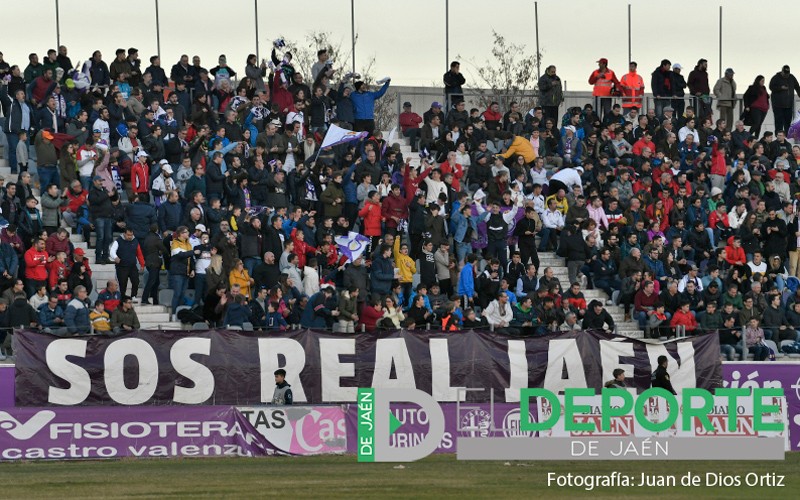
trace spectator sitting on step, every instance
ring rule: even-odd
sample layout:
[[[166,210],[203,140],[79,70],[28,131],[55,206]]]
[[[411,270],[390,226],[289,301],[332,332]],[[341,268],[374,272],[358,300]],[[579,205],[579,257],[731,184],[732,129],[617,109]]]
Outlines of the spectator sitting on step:
[[[105,289],[101,290],[98,294],[98,301],[102,301],[104,303],[105,311],[112,312],[118,307],[122,299],[122,295],[119,289],[118,281],[112,279],[108,281]]]
[[[99,299],[95,302],[95,308],[89,313],[89,320],[95,334],[101,334],[111,332],[111,328],[110,317],[108,313],[105,309],[104,302]]]
[[[111,327],[115,333],[138,330],[140,327],[140,323],[137,314],[133,308],[133,302],[130,296],[124,295],[122,299],[121,305],[112,312],[111,317]]]
[[[74,298],[69,302],[65,311],[64,320],[70,334],[89,333],[90,327],[88,300],[88,293],[86,287],[78,285],[74,289]]]

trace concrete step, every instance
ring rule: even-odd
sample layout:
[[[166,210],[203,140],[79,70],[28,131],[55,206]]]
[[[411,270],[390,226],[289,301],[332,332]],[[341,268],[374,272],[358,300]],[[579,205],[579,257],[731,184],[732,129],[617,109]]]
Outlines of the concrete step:
[[[157,314],[169,314],[169,307],[164,305],[140,305],[134,304],[134,309],[139,316],[140,322],[144,319],[150,320],[150,315]]]

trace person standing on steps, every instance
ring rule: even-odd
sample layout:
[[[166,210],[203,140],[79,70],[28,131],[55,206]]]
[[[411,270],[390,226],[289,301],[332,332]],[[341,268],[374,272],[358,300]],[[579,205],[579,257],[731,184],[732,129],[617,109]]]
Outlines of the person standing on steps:
[[[145,283],[141,304],[144,305],[149,305],[152,297],[152,304],[158,306],[159,302],[158,296],[160,284],[160,272],[162,264],[162,256],[165,250],[162,239],[160,235],[158,225],[153,223],[141,246],[147,272],[147,279]]]
[[[95,227],[96,237],[96,264],[110,264],[108,250],[111,243],[114,220],[112,217],[113,208],[111,198],[116,193],[115,189],[109,192],[103,185],[103,178],[96,175],[93,179],[93,183],[88,195],[90,219]]]
[[[193,260],[193,252],[189,238],[189,229],[185,226],[180,226],[173,235],[170,247],[170,258],[169,281],[170,287],[173,291],[173,295],[171,305],[171,321],[175,319],[176,309],[181,303],[184,294],[188,287],[188,283],[189,279],[194,277]]]
[[[121,288],[122,293],[127,293],[127,288],[128,280],[131,281],[131,296],[134,301],[138,301],[139,275],[139,269],[144,270],[145,266],[145,261],[139,241],[135,237],[132,227],[126,227],[122,236],[118,238],[111,246],[109,250],[110,257],[115,263],[117,278]],[[137,261],[140,267],[137,270]]]

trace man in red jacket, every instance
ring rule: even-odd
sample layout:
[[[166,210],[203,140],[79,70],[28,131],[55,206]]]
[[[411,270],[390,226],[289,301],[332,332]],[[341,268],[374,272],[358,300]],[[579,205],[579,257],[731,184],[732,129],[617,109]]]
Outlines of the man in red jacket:
[[[26,268],[25,269],[25,289],[28,297],[32,296],[40,286],[46,286],[48,274],[46,267],[49,261],[49,257],[45,249],[45,241],[39,238],[32,247],[26,251],[24,256]]]
[[[411,110],[412,106],[410,102],[405,102],[403,105],[403,111],[399,116],[399,122],[403,136],[409,137],[413,153],[418,151],[418,142],[420,131],[420,125],[423,121],[422,117]]]
[[[150,171],[147,161],[148,154],[141,150],[137,155],[137,161],[131,169],[131,182],[133,192],[139,195],[139,199],[145,201],[149,200],[150,181],[149,177]]]
[[[690,302],[683,302],[673,316],[670,322],[670,326],[674,328],[678,326],[683,326],[686,332],[690,332],[693,333],[698,327],[698,323],[695,317],[690,310]]]
[[[402,196],[399,184],[392,184],[391,191],[387,197],[382,201],[381,208],[381,216],[385,220],[387,232],[396,236],[398,225],[401,221],[408,218],[408,209],[409,201]]]

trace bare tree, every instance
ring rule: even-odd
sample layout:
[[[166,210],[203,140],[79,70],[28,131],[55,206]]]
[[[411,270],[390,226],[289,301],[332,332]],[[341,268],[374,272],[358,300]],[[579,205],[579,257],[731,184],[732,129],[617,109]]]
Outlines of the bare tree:
[[[338,79],[346,73],[351,64],[351,51],[347,48],[343,48],[343,40],[333,41],[330,32],[318,31],[320,32],[309,32],[302,41],[295,41],[288,39],[284,39],[286,46],[283,50],[292,53],[294,67],[301,72],[309,85],[311,85],[311,68],[318,61],[317,50],[328,49],[329,61],[333,61],[333,66],[335,70],[334,79]]]
[[[468,71],[471,77],[468,81],[474,82],[474,90],[478,95],[476,104],[480,107],[486,107],[493,101],[497,101],[503,109],[508,109],[511,102],[515,101],[519,103],[522,110],[526,110],[534,106],[538,92],[536,74],[536,64],[541,57],[541,53],[537,54],[526,53],[526,46],[522,44],[515,44],[507,41],[505,37],[493,30],[492,34],[493,38],[492,57],[487,59],[482,63],[471,62],[475,71]]]
[[[335,70],[333,80],[338,83],[348,73],[351,66],[351,53],[348,47],[343,47],[343,41],[333,42],[331,32],[309,32],[301,42],[285,39],[286,46],[283,50],[292,53],[294,67],[310,80],[311,68],[317,61],[317,51],[326,47]],[[389,92],[375,102],[375,121],[377,130],[388,130],[396,124],[398,119],[395,107],[397,97],[395,93]],[[375,56],[373,54],[359,72],[360,80],[373,87],[375,79],[374,74]],[[356,34],[356,43],[359,38]]]

